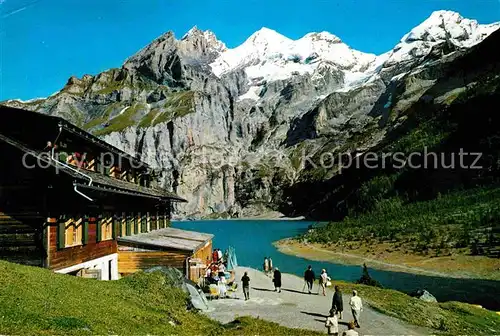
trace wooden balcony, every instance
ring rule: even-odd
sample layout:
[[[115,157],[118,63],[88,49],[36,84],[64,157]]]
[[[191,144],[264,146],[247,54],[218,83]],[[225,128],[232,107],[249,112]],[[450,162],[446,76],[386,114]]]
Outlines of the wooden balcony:
[[[142,173],[137,174],[133,174],[130,170],[122,170],[119,166],[114,166],[110,168],[106,168],[102,169],[102,167],[99,163],[95,158],[88,160],[77,155],[72,154],[72,155],[63,156],[59,156],[59,161],[74,167],[79,170],[85,171],[100,172],[104,175],[114,178],[118,180],[129,182],[140,186],[141,177],[145,175]]]

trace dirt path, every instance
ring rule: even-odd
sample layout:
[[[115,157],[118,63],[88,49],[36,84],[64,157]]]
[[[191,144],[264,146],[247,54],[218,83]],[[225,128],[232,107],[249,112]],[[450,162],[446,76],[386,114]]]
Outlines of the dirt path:
[[[236,271],[236,278],[239,288],[238,292],[231,298],[210,301],[211,309],[207,315],[223,323],[232,322],[237,316],[252,316],[275,322],[287,327],[308,329],[326,332],[324,325],[325,318],[331,306],[333,292],[329,289],[326,296],[317,295],[317,284],[313,289],[313,294],[303,293],[304,284],[303,280],[295,275],[287,274],[282,275],[283,288],[281,293],[274,292],[274,288],[270,277],[254,269],[238,267]],[[382,314],[370,308],[365,302],[365,306],[361,316],[361,328],[357,330],[360,335],[426,335],[433,334],[431,330],[407,324],[397,319]],[[348,304],[350,296],[344,294],[344,314],[339,326],[340,336],[347,328],[346,323],[353,319]],[[239,280],[246,270],[251,280],[250,285],[250,301],[245,301]]]

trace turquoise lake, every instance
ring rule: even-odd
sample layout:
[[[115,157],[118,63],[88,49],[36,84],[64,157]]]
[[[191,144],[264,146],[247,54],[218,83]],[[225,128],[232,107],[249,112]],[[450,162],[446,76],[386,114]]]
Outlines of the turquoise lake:
[[[311,265],[318,276],[321,269],[325,268],[334,281],[339,280],[354,282],[361,276],[361,265],[345,265],[327,262],[313,261],[281,253],[271,244],[275,241],[304,233],[311,224],[316,224],[316,222],[279,220],[202,220],[198,221],[173,221],[172,226],[178,228],[214,234],[213,248],[219,248],[223,251],[229,246],[234,246],[239,265],[261,269],[265,255],[273,259],[273,266],[279,267],[282,272],[295,274],[301,276],[308,265]],[[377,270],[372,268],[368,264],[370,275],[381,283],[384,287],[399,290],[407,293],[420,288],[426,289],[430,292],[440,301],[449,301],[454,300],[478,304],[490,309],[500,309],[500,287],[496,281],[473,279],[462,279],[410,274],[408,273]],[[286,284],[282,284],[285,289]]]

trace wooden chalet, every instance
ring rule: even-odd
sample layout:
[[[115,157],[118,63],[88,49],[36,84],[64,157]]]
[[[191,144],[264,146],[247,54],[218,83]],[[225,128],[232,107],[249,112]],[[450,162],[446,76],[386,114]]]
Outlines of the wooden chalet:
[[[213,235],[177,229],[169,227],[149,232],[130,236],[118,237],[119,270],[121,275],[125,275],[156,266],[169,266],[181,269],[187,270],[190,279],[195,281],[204,274],[207,259],[211,259]]]
[[[48,268],[56,272],[108,280],[118,279],[120,273],[129,274],[131,269],[126,261],[119,263],[118,245],[122,238],[126,248],[131,247],[126,238],[147,236],[157,232],[175,232],[182,236],[182,230],[169,229],[172,202],[186,202],[181,197],[156,187],[156,178],[151,168],[139,159],[124,152],[95,137],[61,118],[23,110],[0,106],[0,152],[2,156],[0,163],[0,259],[30,265]],[[186,250],[169,245],[162,255],[155,255],[151,261],[140,261],[145,265],[172,265],[183,269],[187,275],[188,258],[194,257],[205,245]],[[193,241],[186,236],[197,234],[184,231],[187,246]],[[204,244],[212,245],[209,236],[203,235]],[[125,271],[120,272],[120,264],[126,265]],[[181,266],[182,257],[186,262]],[[143,269],[135,266],[134,270]]]

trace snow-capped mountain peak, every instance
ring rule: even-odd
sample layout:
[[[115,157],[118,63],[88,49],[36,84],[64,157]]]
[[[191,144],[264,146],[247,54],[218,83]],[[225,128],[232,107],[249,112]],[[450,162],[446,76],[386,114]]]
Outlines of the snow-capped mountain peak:
[[[293,40],[269,28],[262,28],[253,34],[241,45],[233,49],[229,49],[222,53],[211,65],[213,72],[218,76],[238,68],[244,67],[247,74],[251,81],[257,78],[270,81],[288,78],[294,73],[312,73],[320,62],[324,61],[331,62],[342,68],[353,68],[365,66],[375,59],[375,55],[362,53],[351,49],[336,36],[327,32],[309,33],[297,40]]]
[[[243,44],[252,44],[257,46],[261,45],[278,44],[289,43],[291,40],[274,30],[264,27],[263,27],[251,35]]]
[[[481,25],[477,21],[464,18],[458,13],[451,11],[442,10],[434,12],[424,21],[402,37],[400,41],[392,51],[388,61],[390,64],[408,61],[415,58],[422,57],[429,53],[434,45],[446,42],[460,48],[469,48],[483,40],[494,31],[500,27],[500,23]]]
[[[349,89],[376,75],[383,69],[390,68],[394,65],[400,65],[399,69],[421,62],[431,53],[448,53],[460,48],[468,48],[480,42],[495,30],[499,28],[500,24],[480,25],[477,21],[464,18],[458,13],[444,10],[434,12],[425,20],[402,37],[394,49],[379,56],[355,50],[346,45],[340,38],[328,32],[311,32],[296,40],[291,39],[269,28],[262,28],[254,33],[243,43],[238,47],[221,52],[215,60],[210,65],[214,74],[219,76],[237,69],[244,69],[251,86],[258,86],[264,83],[290,78],[295,75],[313,74],[317,76],[325,71],[317,71],[320,65],[326,64],[337,72],[342,72],[344,89]]]
[[[304,35],[303,39],[310,39],[314,41],[323,40],[321,41],[326,41],[330,43],[342,43],[341,39],[339,38],[335,35],[325,31],[321,32],[314,32],[308,33]]]

